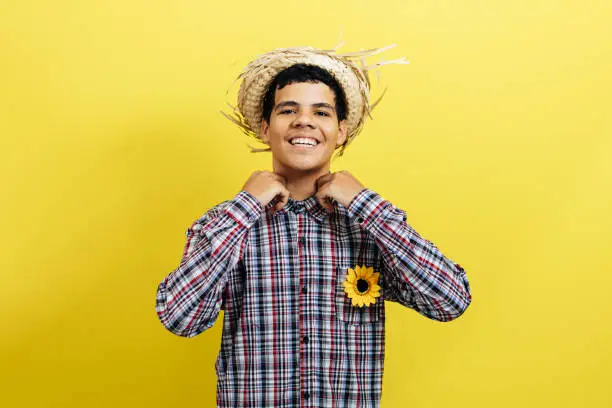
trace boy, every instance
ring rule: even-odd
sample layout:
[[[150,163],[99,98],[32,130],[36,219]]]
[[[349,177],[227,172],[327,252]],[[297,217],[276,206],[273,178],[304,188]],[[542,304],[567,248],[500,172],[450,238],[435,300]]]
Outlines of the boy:
[[[178,336],[192,337],[213,326],[221,308],[224,312],[221,346],[216,362],[218,407],[379,407],[384,358],[385,313],[384,301],[395,301],[432,319],[446,322],[460,316],[471,302],[470,288],[463,268],[449,259],[406,222],[406,213],[361,184],[349,171],[330,173],[330,159],[335,150],[342,149],[356,136],[370,110],[367,77],[351,57],[306,47],[270,51],[247,66],[242,75],[237,123],[268,146],[272,154],[273,172],[255,171],[236,196],[215,206],[188,229],[186,246],[180,265],[158,285],[156,310],[163,325]]]

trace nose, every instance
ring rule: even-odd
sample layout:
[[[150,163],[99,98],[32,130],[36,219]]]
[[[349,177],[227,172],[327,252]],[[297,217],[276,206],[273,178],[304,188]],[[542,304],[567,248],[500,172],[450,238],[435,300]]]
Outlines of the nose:
[[[313,122],[311,117],[309,113],[304,111],[300,111],[296,116],[293,122],[293,126],[298,128],[307,126],[311,128],[314,128]]]

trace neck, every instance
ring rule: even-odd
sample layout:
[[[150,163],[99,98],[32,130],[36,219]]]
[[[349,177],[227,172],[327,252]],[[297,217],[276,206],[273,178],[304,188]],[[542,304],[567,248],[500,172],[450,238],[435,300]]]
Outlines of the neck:
[[[329,164],[320,168],[304,171],[302,170],[290,169],[275,162],[273,164],[274,172],[283,176],[284,176],[287,182],[286,187],[290,193],[290,197],[296,200],[304,200],[314,195],[317,191],[316,184],[316,180],[320,177],[329,173],[330,171]]]

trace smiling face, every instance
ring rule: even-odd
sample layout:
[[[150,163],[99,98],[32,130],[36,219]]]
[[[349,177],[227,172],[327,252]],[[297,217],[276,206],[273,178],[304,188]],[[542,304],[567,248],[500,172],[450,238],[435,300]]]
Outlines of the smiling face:
[[[274,169],[281,172],[294,171],[310,172],[317,171],[328,171],[331,157],[337,147],[341,146],[346,140],[347,135],[346,120],[339,121],[336,111],[335,94],[328,86],[320,82],[300,82],[286,85],[280,89],[276,89],[274,105],[270,117],[269,123],[262,119],[261,136],[264,143],[268,144],[272,150]]]

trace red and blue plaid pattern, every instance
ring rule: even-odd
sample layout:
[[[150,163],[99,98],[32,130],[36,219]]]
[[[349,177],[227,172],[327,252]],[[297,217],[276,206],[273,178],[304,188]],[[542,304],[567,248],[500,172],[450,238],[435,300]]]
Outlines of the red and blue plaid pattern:
[[[385,300],[397,302],[435,320],[448,321],[461,315],[471,302],[471,292],[464,269],[443,255],[433,243],[421,237],[406,221],[406,213],[367,187],[358,194],[347,208],[334,202],[334,213],[328,214],[312,196],[302,201],[291,199],[279,212],[271,213],[273,202],[264,207],[250,192],[240,191],[233,199],[222,202],[210,210],[187,230],[187,241],[180,265],[159,284],[156,301],[156,311],[161,322],[171,332],[183,337],[194,337],[212,326],[223,308],[223,328],[220,351],[216,361],[218,407],[339,407],[378,407],[380,403],[385,344]],[[372,267],[380,274],[381,297],[372,305],[365,307],[353,306],[342,285],[348,269],[358,265]]]

